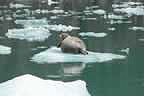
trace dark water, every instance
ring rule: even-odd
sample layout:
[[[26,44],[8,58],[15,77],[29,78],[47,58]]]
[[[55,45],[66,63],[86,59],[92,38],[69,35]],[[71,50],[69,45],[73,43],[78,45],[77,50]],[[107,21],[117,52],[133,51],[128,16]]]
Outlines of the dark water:
[[[67,81],[71,81],[80,79],[86,82],[89,93],[93,96],[144,96],[144,64],[143,56],[144,50],[143,51],[144,43],[144,29],[133,30],[130,28],[137,27],[135,26],[144,28],[144,4],[143,0],[59,0],[60,3],[47,6],[47,4],[38,1],[18,0],[18,2],[29,5],[31,7],[19,9],[11,8],[10,10],[8,7],[0,9],[0,16],[4,18],[0,20],[0,36],[5,37],[0,39],[0,45],[8,46],[12,48],[12,53],[8,55],[0,55],[0,83],[21,75],[26,74],[32,74],[39,77],[46,79],[60,80]],[[33,55],[45,50],[51,46],[55,46],[58,42],[58,34],[61,32],[51,31],[52,35],[46,40],[41,42],[29,42],[25,40],[13,39],[7,38],[4,34],[8,32],[8,29],[22,28],[25,26],[21,25],[15,24],[15,20],[27,20],[31,18],[39,19],[46,18],[49,24],[58,24],[69,25],[73,26],[80,27],[80,30],[75,30],[68,32],[73,35],[78,36],[83,39],[87,46],[88,50],[96,52],[106,52],[118,54],[127,56],[127,58],[123,60],[113,60],[108,62],[100,63],[91,63],[87,64],[77,63],[69,63],[43,64],[39,64],[31,62],[30,63],[30,59]],[[84,37],[79,35],[80,32],[93,32],[97,33],[104,32],[108,34],[106,37],[99,38],[95,37]],[[68,13],[56,13],[58,14],[50,13],[35,13],[33,12],[38,9],[45,10],[61,9]],[[125,9],[130,6],[132,8],[137,8],[139,5],[142,10],[138,10],[130,13],[127,13],[135,9],[131,9],[124,13],[115,11],[115,9],[119,9],[123,8]],[[13,14],[15,14],[17,10],[22,10],[26,9],[30,12],[26,13],[23,11],[19,11],[25,13],[19,13],[20,16],[15,17]],[[94,14],[93,11],[99,9],[104,10],[104,14]],[[0,6],[8,5],[8,2],[0,2]],[[124,19],[116,18],[112,17],[111,19],[112,15],[117,15],[122,17]],[[120,51],[127,48],[130,49],[128,53]],[[138,2],[141,4],[133,4],[125,5],[131,2]],[[38,48],[40,46],[44,46],[47,48]],[[51,20],[52,16],[56,16],[57,17]],[[26,14],[26,16],[21,16],[21,14]],[[8,17],[12,18],[9,20],[6,18]],[[77,71],[73,69],[77,67]],[[37,50],[31,50],[35,48]]]

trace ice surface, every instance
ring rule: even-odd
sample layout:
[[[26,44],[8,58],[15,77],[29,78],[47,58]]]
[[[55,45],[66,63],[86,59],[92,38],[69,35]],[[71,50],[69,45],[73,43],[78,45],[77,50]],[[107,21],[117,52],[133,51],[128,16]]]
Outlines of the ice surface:
[[[144,27],[139,27],[136,26],[129,28],[130,29],[134,31],[140,30],[138,31],[144,31]]]
[[[109,15],[105,15],[104,19],[105,18],[113,19],[120,20],[125,19],[124,16],[120,15],[110,14]]]
[[[99,10],[95,10],[92,12],[99,15],[103,15],[106,14],[106,11],[101,9],[97,9]]]
[[[127,16],[136,15],[144,15],[144,7],[142,3],[138,2],[128,2],[130,3],[126,2],[122,2],[124,3],[117,5],[119,4],[113,4],[113,7],[115,12],[127,13],[129,15]]]
[[[88,32],[82,32],[78,34],[82,35],[80,36],[84,36],[95,37],[104,37],[108,35],[105,33],[100,33]]]
[[[36,62],[40,64],[50,63],[65,62],[81,62],[85,63],[96,62],[104,62],[109,61],[115,59],[125,59],[126,57],[127,56],[120,55],[109,53],[101,53],[91,52],[87,52],[90,54],[86,55],[78,54],[74,54],[62,53],[60,48],[52,47],[44,51],[34,55],[31,59],[31,61]]]
[[[10,8],[25,8],[30,7],[32,6],[28,6],[23,4],[16,4],[10,3]]]
[[[65,32],[75,30],[79,30],[81,28],[77,27],[74,27],[69,25],[69,26],[64,25],[60,24],[56,25],[48,25],[44,27],[47,28],[50,30],[57,31],[61,31]]]
[[[44,10],[37,9],[36,11],[35,9],[35,13],[41,13],[46,14],[51,13],[56,14],[60,14],[64,13],[64,10],[57,9],[51,10],[46,10],[42,9]]]
[[[43,19],[39,19],[25,20],[16,20],[15,23],[18,24],[24,25],[25,28],[30,27],[39,28],[40,27],[44,27],[42,26],[48,25],[48,23],[46,19],[44,17]]]
[[[48,0],[48,5],[56,4],[60,3],[52,0]]]
[[[77,30],[81,29],[78,27],[74,27],[70,25],[66,26],[68,25],[57,24],[53,25],[49,25],[46,19],[41,19],[35,20],[36,19],[32,20],[17,20],[15,21],[17,25],[18,24],[24,25],[25,28],[30,28],[28,27],[32,28],[30,27],[35,28],[45,28],[49,30],[58,31],[62,31],[66,32],[67,31]]]
[[[11,52],[11,48],[3,45],[0,45],[0,54],[4,55],[5,54],[10,54]]]
[[[42,28],[27,28],[23,29],[9,29],[7,34],[6,32],[6,36],[9,38],[13,38],[22,40],[33,41],[43,41],[48,38],[51,34],[50,34],[49,30]]]
[[[129,54],[130,48],[124,48],[126,49],[121,49],[120,51],[125,53],[128,54]]]
[[[26,74],[27,75],[20,76],[13,79],[5,82],[1,84],[0,85],[0,96],[90,96],[90,95],[87,90],[86,85],[86,83],[84,81],[80,80],[69,82],[56,81],[50,80],[44,80],[40,78],[36,77],[32,75]]]

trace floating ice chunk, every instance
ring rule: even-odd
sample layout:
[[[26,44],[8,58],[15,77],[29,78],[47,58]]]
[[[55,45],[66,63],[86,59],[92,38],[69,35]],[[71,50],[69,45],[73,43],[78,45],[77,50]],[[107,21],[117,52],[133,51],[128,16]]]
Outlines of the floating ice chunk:
[[[106,14],[106,11],[101,9],[97,9],[99,10],[95,10],[92,12],[99,15],[103,15]]]
[[[131,21],[127,21],[119,20],[111,20],[107,23],[113,24],[117,24],[128,23],[133,23]]]
[[[24,25],[24,27],[27,27],[25,28],[30,27],[35,27],[36,28],[44,26],[48,24],[47,20],[45,18],[43,19],[39,19],[25,20],[16,20],[15,23],[18,24]]]
[[[140,2],[124,2],[120,4],[112,4],[112,7],[115,8],[124,8],[132,6],[139,6],[143,4]]]
[[[115,59],[122,59],[126,58],[126,56],[113,54],[111,53],[103,53],[87,52],[89,53],[88,55],[74,54],[62,53],[60,48],[53,47],[51,48],[50,48],[44,51],[34,55],[31,59],[31,61],[41,64],[50,63],[65,62],[81,62],[85,63],[98,62],[104,62],[109,61]]]
[[[20,76],[13,79],[5,82],[1,84],[0,85],[0,90],[1,88],[0,95],[1,96],[90,96],[86,87],[86,83],[84,81],[80,80],[78,80],[70,82],[66,82],[50,80],[44,80],[40,78],[36,77],[32,75],[26,74],[27,75]]]
[[[44,26],[50,30],[57,31],[63,31],[63,32],[75,30],[79,30],[81,28],[77,27],[74,27],[69,25],[69,26],[64,25],[60,24],[58,25],[52,25]]]
[[[120,15],[110,14],[109,15],[105,15],[104,18],[114,19],[118,20],[125,19],[124,16]]]
[[[81,18],[84,20],[98,20],[95,18]]]
[[[24,40],[31,41],[43,41],[49,37],[50,35],[49,30],[42,28],[26,28],[24,29],[9,29],[7,34],[6,32],[6,36],[9,38],[12,38]]]
[[[133,5],[141,5],[143,3],[139,2],[125,2],[123,3],[127,3],[127,4],[132,6]]]
[[[41,13],[46,14],[51,13],[56,14],[60,14],[64,13],[64,10],[56,9],[48,11],[50,10],[41,10],[39,9],[34,12],[36,13]]]
[[[58,4],[60,2],[52,1],[53,0],[48,0],[48,5]]]
[[[80,36],[84,36],[97,37],[104,37],[108,35],[105,33],[100,33],[88,32],[82,32],[78,34],[82,35]]]
[[[16,4],[10,3],[10,8],[27,8],[32,6],[28,6],[23,4]]]
[[[4,54],[2,55],[6,54],[10,54],[11,52],[11,48],[6,46],[0,45],[0,54]]]
[[[110,31],[115,31],[117,29],[113,27],[112,27],[107,29]]]
[[[49,11],[49,13],[60,14],[60,13],[64,13],[64,10],[61,10],[56,9]]]
[[[86,10],[94,9],[100,7],[98,6],[89,6],[91,7],[86,7]]]
[[[119,51],[124,52],[127,54],[129,54],[129,52],[130,48],[126,48]]]
[[[137,31],[137,30],[144,31],[144,27],[138,27],[137,26],[129,28],[130,30]]]
[[[144,9],[143,8],[138,6],[139,7],[131,8],[132,7],[124,8],[114,9],[115,12],[127,13],[129,16],[134,15],[144,15]]]
[[[142,38],[138,39],[138,40],[143,42],[144,40],[144,38]]]

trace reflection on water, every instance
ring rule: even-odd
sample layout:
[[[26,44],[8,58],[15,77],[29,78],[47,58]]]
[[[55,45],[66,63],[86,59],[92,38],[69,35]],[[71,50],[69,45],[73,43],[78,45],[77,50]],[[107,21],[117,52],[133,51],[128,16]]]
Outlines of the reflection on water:
[[[91,96],[143,96],[144,80],[143,61],[144,33],[144,4],[143,0],[52,0],[54,1],[48,0],[1,0],[0,3],[0,58],[0,80],[1,84],[5,84],[3,82],[21,75],[26,74],[32,74],[38,76],[42,78],[47,79],[59,80],[68,82],[78,80],[83,80],[87,83],[87,88]],[[66,55],[54,52],[50,54],[46,53],[37,56],[37,61],[45,61],[40,64],[31,61],[32,57],[43,52],[47,52],[50,48],[57,45],[58,39],[58,35],[61,31],[68,32],[73,35],[79,37],[84,40],[87,46],[87,49],[95,53],[99,53],[106,54],[104,53],[116,54],[127,57],[122,60],[112,59],[111,58],[110,55],[102,57],[104,55],[98,55],[99,59],[95,57],[91,58],[86,57],[84,58],[77,57],[70,54]],[[98,61],[107,59],[111,59],[103,62],[96,62]],[[83,62],[85,63],[80,63],[79,61]],[[94,62],[90,62],[93,60]]]

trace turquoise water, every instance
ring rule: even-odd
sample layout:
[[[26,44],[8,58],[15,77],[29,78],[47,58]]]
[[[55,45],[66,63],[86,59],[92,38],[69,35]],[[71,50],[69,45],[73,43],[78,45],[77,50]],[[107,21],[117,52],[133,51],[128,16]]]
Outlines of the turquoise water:
[[[23,4],[30,6],[31,7],[17,8],[10,8],[12,9],[2,8],[0,10],[0,38],[0,45],[8,46],[12,49],[10,54],[0,54],[0,80],[1,84],[16,77],[21,76],[25,74],[31,74],[47,80],[47,79],[64,81],[66,82],[78,80],[82,80],[86,82],[89,93],[93,96],[143,96],[144,84],[144,62],[143,58],[144,36],[144,2],[141,0],[101,0],[63,0],[58,1],[58,3],[50,5],[45,4],[41,4],[37,5],[33,2],[22,1]],[[80,37],[86,44],[88,50],[97,53],[110,53],[124,56],[127,58],[121,59],[115,59],[102,62],[97,62],[97,60],[94,62],[83,63],[79,62],[65,62],[66,58],[61,62],[54,62],[61,57],[55,56],[53,62],[55,63],[49,63],[45,62],[41,64],[31,61],[31,58],[35,55],[45,51],[53,46],[56,46],[59,40],[58,35],[61,31],[65,31],[70,33],[72,35]],[[9,35],[5,35],[12,30],[20,32],[18,33],[14,33]],[[87,33],[89,32],[94,32],[91,34],[80,35],[80,33]],[[101,34],[98,37],[96,33],[105,33],[105,36]],[[30,34],[21,35],[25,32],[29,32]],[[39,33],[35,30],[39,30],[43,33]],[[112,57],[103,57],[103,59],[110,58]],[[22,23],[18,22],[23,19]],[[26,29],[30,27],[34,29]],[[22,32],[18,30],[22,28]],[[0,4],[2,6],[6,3]],[[40,34],[38,35],[32,35],[34,34]],[[50,59],[48,58],[42,58],[45,59]]]

